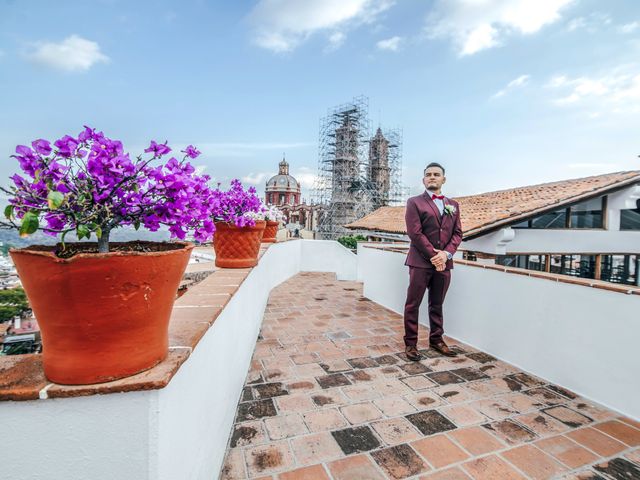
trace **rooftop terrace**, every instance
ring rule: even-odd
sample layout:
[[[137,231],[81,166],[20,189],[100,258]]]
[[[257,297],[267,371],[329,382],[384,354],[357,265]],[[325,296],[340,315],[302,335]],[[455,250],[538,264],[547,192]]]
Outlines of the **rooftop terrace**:
[[[427,358],[417,363],[408,361],[402,351],[402,316],[363,297],[361,282],[337,281],[334,274],[301,273],[272,290],[238,410],[222,475],[223,479],[271,478],[286,479],[483,479],[602,478],[596,475],[609,475],[613,478],[640,478],[640,424],[467,345],[448,339],[461,355],[448,359],[431,350],[422,350]],[[423,328],[419,336],[426,344],[427,330]]]
[[[457,261],[445,308],[446,329],[461,355],[453,360],[428,352],[421,363],[408,363],[403,355],[401,310],[408,281],[403,251],[393,246],[358,244],[358,256],[332,241],[295,240],[262,247],[259,265],[250,270],[213,269],[205,248],[201,263],[191,265],[185,278],[186,291],[175,303],[171,320],[169,357],[152,369],[129,378],[98,385],[71,387],[47,383],[37,354],[0,358],[0,424],[18,454],[5,457],[1,478],[127,479],[156,480],[231,478],[326,479],[442,478],[447,479],[592,478],[621,479],[640,478],[640,398],[637,313],[640,300],[637,289],[601,288],[597,285],[561,282],[557,278]],[[426,330],[421,331],[421,346],[426,346]]]

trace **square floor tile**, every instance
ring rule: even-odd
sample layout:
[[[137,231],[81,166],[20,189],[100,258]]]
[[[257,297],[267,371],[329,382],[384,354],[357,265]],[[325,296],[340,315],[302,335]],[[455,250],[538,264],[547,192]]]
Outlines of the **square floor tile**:
[[[469,458],[469,454],[465,452],[446,436],[441,434],[419,440],[411,443],[411,446],[427,460],[430,464],[436,468],[441,468],[464,460]]]
[[[364,454],[352,456],[331,462],[327,466],[335,480],[386,480],[374,465],[372,461]]]
[[[402,479],[419,474],[428,470],[429,468],[410,446],[406,444],[403,444],[372,452],[371,455],[376,462],[387,474],[392,479]]]
[[[241,403],[238,408],[237,420],[235,421],[242,422],[248,420],[252,420],[277,415],[276,409],[272,399],[266,399],[251,402]]]
[[[348,385],[351,385],[351,381],[342,373],[338,373],[319,377],[317,377],[316,380],[320,386],[324,389]]]
[[[518,445],[536,439],[536,435],[532,432],[524,427],[508,419],[506,420],[498,421],[483,425],[483,427],[491,431],[499,438],[509,445]]]
[[[422,437],[422,436],[410,422],[403,417],[398,417],[396,418],[377,421],[372,423],[371,426],[382,440],[388,445],[395,445],[412,441]]]
[[[450,371],[442,371],[440,372],[436,372],[428,374],[428,378],[440,385],[446,385],[464,383],[466,380],[456,375]]]
[[[406,415],[406,418],[424,435],[430,435],[458,428],[453,423],[437,411],[435,410],[427,410],[418,413]]]
[[[366,452],[379,447],[380,443],[373,433],[370,427],[366,426],[359,427],[348,428],[331,432],[332,435],[346,456],[355,453]]]

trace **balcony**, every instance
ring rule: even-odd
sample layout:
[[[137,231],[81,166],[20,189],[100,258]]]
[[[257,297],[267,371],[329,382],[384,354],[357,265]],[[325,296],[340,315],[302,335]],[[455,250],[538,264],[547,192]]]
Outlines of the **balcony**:
[[[86,387],[66,387],[45,382],[36,356],[0,360],[0,421],[17,454],[5,459],[2,471],[6,478],[125,479],[303,478],[575,478],[588,472],[610,478],[636,478],[640,473],[639,359],[635,352],[640,326],[636,320],[640,299],[637,289],[559,282],[555,276],[457,263],[445,307],[446,329],[461,356],[451,360],[426,351],[427,359],[412,364],[403,357],[401,310],[408,281],[402,252],[360,244],[357,257],[333,241],[297,240],[264,247],[259,265],[249,270],[216,270],[177,300],[171,323],[171,350],[168,360],[151,370],[122,381]],[[426,348],[426,330],[421,330],[421,343]]]

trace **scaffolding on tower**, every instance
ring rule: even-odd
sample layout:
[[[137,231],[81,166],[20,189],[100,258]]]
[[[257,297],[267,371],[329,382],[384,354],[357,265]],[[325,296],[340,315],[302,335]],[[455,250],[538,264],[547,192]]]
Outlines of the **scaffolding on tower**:
[[[375,137],[371,137],[371,126],[368,115],[368,97],[358,96],[351,102],[329,109],[328,114],[320,120],[318,174],[313,190],[314,202],[319,208],[320,212],[316,231],[319,238],[334,240],[344,235],[353,235],[353,231],[346,229],[344,225],[354,222],[382,206],[400,204],[403,199],[401,180],[402,134],[399,129],[382,131],[379,127]]]

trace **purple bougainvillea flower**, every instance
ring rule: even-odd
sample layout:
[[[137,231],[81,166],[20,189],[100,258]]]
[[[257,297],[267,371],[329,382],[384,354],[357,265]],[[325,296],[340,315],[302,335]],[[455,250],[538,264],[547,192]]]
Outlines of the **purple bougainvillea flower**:
[[[13,207],[13,216],[19,220],[29,213],[39,215],[41,228],[48,234],[57,234],[83,228],[108,240],[110,230],[127,225],[143,226],[151,231],[157,231],[163,226],[168,227],[172,237],[183,239],[191,232],[197,241],[203,242],[211,238],[215,230],[214,219],[222,205],[219,195],[208,184],[210,176],[198,175],[191,163],[171,158],[164,164],[159,158],[172,151],[170,146],[152,141],[145,152],[154,154],[152,158],[132,157],[124,149],[122,142],[107,137],[86,125],[77,138],[67,135],[54,142],[55,150],[45,138],[32,141],[33,148],[19,144],[14,156],[27,176],[14,175],[9,202]],[[236,207],[242,209],[252,208],[252,200],[240,200],[246,193],[238,182],[233,194],[234,202],[240,202]],[[199,152],[191,144],[184,152],[188,158],[195,158]]]
[[[245,191],[239,179],[232,180],[230,189],[226,191],[221,191],[219,187],[214,191],[210,201],[210,208],[216,221],[222,221],[235,224],[238,227],[251,226],[255,225],[255,215],[250,214],[261,212],[262,206],[260,198],[257,196],[255,188],[251,187]]]
[[[153,153],[155,157],[159,157],[169,153],[171,150],[167,145],[167,141],[163,144],[159,144],[152,140],[149,147],[143,151],[146,153]]]
[[[32,143],[33,148],[38,154],[47,156],[48,155],[52,152],[52,148],[50,142],[46,140],[42,139],[37,139],[39,140],[34,140]]]
[[[182,152],[183,153],[188,157],[192,159],[194,159],[198,157],[201,153],[200,151],[196,149],[197,148],[192,145],[188,145]]]
[[[61,157],[68,158],[73,156],[78,145],[78,141],[69,135],[65,135],[65,136],[53,143],[58,148],[58,153]]]

